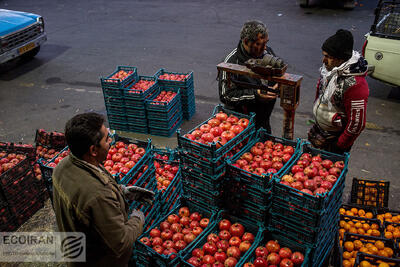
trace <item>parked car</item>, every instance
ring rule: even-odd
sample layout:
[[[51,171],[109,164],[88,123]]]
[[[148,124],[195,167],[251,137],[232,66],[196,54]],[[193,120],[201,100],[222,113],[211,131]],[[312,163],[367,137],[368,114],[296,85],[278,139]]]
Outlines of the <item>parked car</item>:
[[[355,0],[298,0],[300,7],[305,8],[306,8],[318,5],[334,8],[342,8],[350,10],[354,8],[355,6]]]
[[[48,39],[45,30],[43,17],[35,14],[24,12],[0,9],[0,64],[19,57],[26,58],[32,58],[39,52],[41,44],[42,44]]]
[[[366,39],[362,51],[363,55],[372,67],[371,77],[394,86],[400,86],[400,1],[384,1],[380,0],[376,9],[375,10],[375,19],[370,31],[370,32],[365,35]]]

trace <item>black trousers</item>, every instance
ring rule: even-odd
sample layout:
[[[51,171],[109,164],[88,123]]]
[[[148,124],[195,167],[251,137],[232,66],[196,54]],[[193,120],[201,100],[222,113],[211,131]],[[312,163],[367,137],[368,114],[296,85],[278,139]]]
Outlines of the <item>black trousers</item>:
[[[246,114],[250,114],[250,112],[254,112],[256,115],[255,120],[256,128],[258,129],[262,127],[263,128],[267,130],[267,132],[271,134],[270,116],[271,116],[276,100],[277,99],[272,99],[274,100],[266,101],[257,101],[253,104],[239,105],[232,107],[225,105],[226,109],[230,109],[240,113]]]

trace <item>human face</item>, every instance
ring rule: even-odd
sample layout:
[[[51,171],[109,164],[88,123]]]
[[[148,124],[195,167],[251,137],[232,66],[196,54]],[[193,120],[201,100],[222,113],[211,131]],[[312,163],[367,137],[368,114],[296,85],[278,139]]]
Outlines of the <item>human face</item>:
[[[268,44],[269,39],[267,34],[263,35],[262,34],[258,34],[258,37],[256,41],[252,42],[253,41],[248,41],[246,45],[245,43],[245,48],[248,53],[254,58],[258,58],[262,56],[266,48],[267,42]]]
[[[331,56],[327,53],[324,51],[322,51],[323,57],[322,61],[328,71],[330,71],[335,67],[337,67],[341,65],[344,61],[345,60],[338,59]]]
[[[112,142],[111,136],[108,129],[103,125],[102,126],[99,132],[101,132],[103,137],[102,138],[97,146],[95,146],[97,151],[96,160],[100,163],[106,160],[109,148],[110,148],[111,140]]]

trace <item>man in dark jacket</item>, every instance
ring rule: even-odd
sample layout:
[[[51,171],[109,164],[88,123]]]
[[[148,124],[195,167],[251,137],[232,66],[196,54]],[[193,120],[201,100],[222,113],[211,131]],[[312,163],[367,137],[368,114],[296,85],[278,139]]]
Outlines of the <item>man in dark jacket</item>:
[[[219,77],[219,93],[220,101],[225,104],[226,108],[234,110],[241,113],[247,114],[250,112],[256,112],[256,128],[264,127],[271,134],[270,118],[276,99],[277,95],[271,92],[265,93],[258,89],[254,89],[242,88],[233,83],[229,87],[226,81],[226,72],[222,72],[222,77]],[[258,21],[249,21],[243,25],[240,36],[240,40],[236,48],[232,50],[224,60],[225,63],[232,63],[241,65],[245,65],[245,62],[250,59],[261,59],[266,54],[275,55],[272,49],[266,45],[269,40],[267,29],[264,24]],[[231,76],[235,81],[250,83],[256,85],[268,85],[275,89],[277,88],[277,84],[271,83],[267,81],[240,75],[233,75]]]
[[[314,119],[316,123],[309,132],[309,141],[316,147],[332,152],[341,154],[345,152],[349,152],[354,142],[365,127],[366,117],[366,110],[369,93],[368,85],[365,78],[367,74],[367,62],[358,52],[353,50],[353,37],[351,32],[346,30],[340,29],[332,36],[327,39],[322,46],[323,60],[323,65],[320,70],[321,77],[318,82],[317,87],[316,97],[313,108]]]
[[[114,179],[101,164],[106,158],[110,145],[111,140],[108,130],[104,125],[104,117],[95,113],[87,113],[77,115],[68,121],[65,128],[66,141],[71,151],[70,155],[63,159],[53,171],[53,192],[54,208],[59,232],[83,232],[86,237],[86,263],[70,262],[68,266],[127,266],[132,250],[135,241],[143,231],[144,217],[142,212],[135,210],[128,216],[128,204],[125,198],[138,200],[130,194],[126,187],[119,186]],[[151,191],[150,195],[142,196],[151,199],[153,195]]]

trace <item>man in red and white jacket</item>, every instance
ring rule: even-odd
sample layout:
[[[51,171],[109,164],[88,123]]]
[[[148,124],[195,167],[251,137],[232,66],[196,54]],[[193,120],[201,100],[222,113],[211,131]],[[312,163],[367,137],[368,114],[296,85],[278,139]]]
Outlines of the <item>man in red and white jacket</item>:
[[[332,152],[341,154],[345,152],[349,152],[354,142],[365,127],[366,119],[366,110],[369,93],[368,85],[365,78],[367,73],[367,62],[357,51],[353,51],[353,37],[350,31],[340,29],[336,34],[328,38],[322,46],[323,60],[323,65],[320,70],[321,76],[318,82],[315,103],[314,101],[313,111],[315,122],[312,131],[317,132],[326,138],[324,143],[314,142],[309,133],[309,139],[314,146]]]

